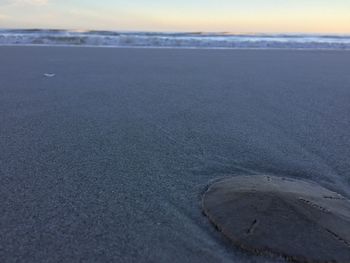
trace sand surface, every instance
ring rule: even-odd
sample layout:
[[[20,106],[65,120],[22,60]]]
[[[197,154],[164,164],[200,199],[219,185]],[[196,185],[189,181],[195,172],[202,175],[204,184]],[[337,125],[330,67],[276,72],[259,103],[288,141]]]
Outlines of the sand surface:
[[[350,52],[318,51],[267,51],[73,48],[27,47],[0,47],[0,262],[57,262],[61,261],[118,262],[277,262],[268,258],[252,256],[232,247],[215,229],[201,212],[201,196],[210,181],[227,176],[254,174],[265,174],[312,180],[349,198],[350,192]],[[43,75],[56,74],[48,78]]]

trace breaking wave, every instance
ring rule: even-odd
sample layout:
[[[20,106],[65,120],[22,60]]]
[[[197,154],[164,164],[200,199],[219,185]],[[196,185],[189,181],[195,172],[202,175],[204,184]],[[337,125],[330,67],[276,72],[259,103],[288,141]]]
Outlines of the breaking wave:
[[[350,35],[320,35],[292,34],[240,34],[218,33],[203,33],[199,32],[187,33],[165,33],[143,32],[94,31],[83,31],[85,32],[62,30],[54,30],[26,29],[24,30],[0,30],[0,45],[41,45],[64,46],[91,46],[114,47],[162,47],[185,48],[224,48],[283,49],[330,49],[341,50],[350,49]]]

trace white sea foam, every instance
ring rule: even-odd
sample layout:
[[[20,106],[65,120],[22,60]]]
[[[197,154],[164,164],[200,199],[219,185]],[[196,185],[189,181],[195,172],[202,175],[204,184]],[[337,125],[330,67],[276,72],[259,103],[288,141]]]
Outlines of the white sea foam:
[[[350,35],[306,35],[296,34],[292,35],[284,34],[238,34],[216,33],[160,33],[101,31],[89,31],[83,32],[60,30],[0,30],[0,45],[49,45],[58,46],[62,45],[85,46],[129,47],[150,47],[207,48],[251,48],[302,49],[334,49],[339,50],[350,49]]]

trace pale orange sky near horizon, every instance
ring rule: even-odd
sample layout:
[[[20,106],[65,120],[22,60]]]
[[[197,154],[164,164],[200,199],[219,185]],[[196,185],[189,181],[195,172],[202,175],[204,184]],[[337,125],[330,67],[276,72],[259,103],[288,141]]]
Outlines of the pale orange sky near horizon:
[[[178,0],[175,4],[171,1],[152,0],[148,1],[142,0],[127,1],[115,0],[96,1],[88,0],[0,0],[0,28],[54,28],[77,29],[117,30],[150,31],[190,31],[248,33],[327,33],[350,34],[350,0],[244,0],[223,0],[219,1],[205,0]]]

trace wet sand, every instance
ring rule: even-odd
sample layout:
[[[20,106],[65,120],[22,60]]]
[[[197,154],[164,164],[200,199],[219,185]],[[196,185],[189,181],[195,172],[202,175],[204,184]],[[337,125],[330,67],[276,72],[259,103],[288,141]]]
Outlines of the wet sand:
[[[122,262],[277,262],[271,258],[252,256],[233,247],[209,222],[201,210],[201,197],[209,182],[221,177],[254,174],[265,174],[310,180],[350,198],[350,52],[328,51],[132,49],[33,47],[0,47],[0,199],[0,262],[112,261]],[[55,77],[47,78],[44,73],[55,73]]]

